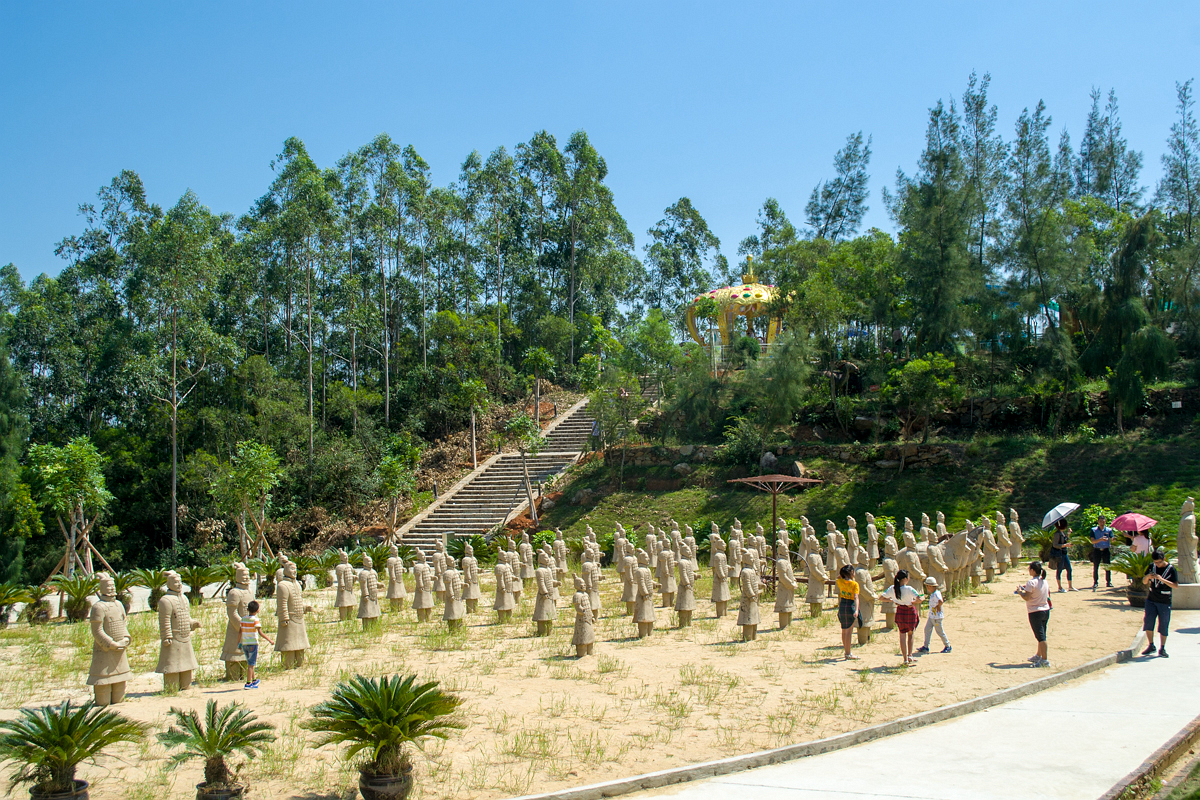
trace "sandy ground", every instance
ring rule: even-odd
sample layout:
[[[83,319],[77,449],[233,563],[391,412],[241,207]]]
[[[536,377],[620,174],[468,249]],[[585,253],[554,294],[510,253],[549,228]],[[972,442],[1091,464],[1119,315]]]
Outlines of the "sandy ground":
[[[328,589],[305,593],[319,610],[308,626],[313,648],[303,669],[284,673],[276,656],[262,668],[262,688],[252,692],[222,681],[223,665],[218,658],[224,626],[224,605],[208,600],[195,613],[205,624],[194,641],[202,666],[197,687],[166,697],[154,668],[158,650],[156,617],[147,613],[131,615],[133,680],[121,712],[162,727],[171,706],[202,709],[207,699],[239,700],[280,729],[279,742],[241,771],[256,798],[342,799],[356,782],[356,774],[333,747],[317,748],[301,726],[311,705],[326,698],[334,683],[355,673],[377,675],[412,671],[464,696],[465,729],[446,743],[433,743],[419,762],[417,798],[494,798],[579,785],[828,736],[995,691],[1042,675],[1024,662],[1035,649],[1022,602],[1011,593],[1027,572],[1022,568],[947,604],[946,628],[955,650],[942,656],[939,642],[913,669],[900,667],[897,635],[879,633],[857,652],[860,662],[842,662],[836,615],[828,601],[825,614],[779,631],[769,603],[764,603],[758,641],[740,643],[734,614],[717,621],[706,598],[689,630],[672,629],[674,613],[659,609],[659,628],[649,640],[636,640],[636,626],[622,615],[615,575],[606,569],[604,609],[593,656],[576,661],[570,641],[573,611],[563,606],[552,637],[534,639],[528,591],[517,623],[495,625],[489,573],[480,610],[462,633],[448,634],[440,621],[418,626],[411,610],[386,617],[380,633],[362,633],[357,622],[338,624]],[[0,717],[11,718],[18,707],[85,698],[90,635],[87,624],[31,627],[21,624],[0,632]],[[1128,646],[1141,618],[1119,590],[1054,594],[1049,651],[1054,670],[1065,669]],[[201,764],[169,765],[164,748],[153,740],[139,746],[123,746],[79,774],[92,783],[93,800],[193,798]],[[273,601],[261,613],[269,633],[274,629]],[[698,582],[697,597],[708,598],[709,580]]]

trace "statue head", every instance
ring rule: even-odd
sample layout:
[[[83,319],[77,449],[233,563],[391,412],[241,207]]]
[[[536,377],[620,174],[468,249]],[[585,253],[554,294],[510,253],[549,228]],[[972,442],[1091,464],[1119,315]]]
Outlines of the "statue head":
[[[755,529],[756,527],[756,536],[760,536],[764,535],[764,530],[760,522],[756,522]]]
[[[896,540],[892,535],[889,535],[885,538],[884,549],[885,554],[889,556],[894,556],[898,554],[898,548]]]
[[[528,533],[529,532],[522,532],[521,536],[521,540],[522,544],[526,544],[530,543],[530,539]]]
[[[670,521],[672,531],[679,531],[679,523],[672,518]]]
[[[474,551],[472,546],[469,542],[464,545],[464,552],[466,556],[470,557],[474,557]]]
[[[846,521],[847,519],[847,525],[848,529],[857,529],[857,524],[856,519],[852,516],[847,516]]]
[[[100,572],[95,575],[98,582],[97,594],[101,597],[107,599],[113,599],[116,594],[116,589],[115,580],[106,572]]]
[[[776,554],[778,559],[787,559],[789,556],[789,549],[786,543],[780,542],[776,546]]]
[[[284,581],[285,577],[285,571],[282,566],[275,571],[274,576],[275,583],[278,584]]]
[[[997,511],[995,514],[995,521],[997,527],[1004,527],[1006,524],[1003,512]]]
[[[831,533],[835,531],[836,527],[832,520],[826,519],[826,525],[827,533]]]
[[[563,538],[563,534],[560,528],[555,528],[555,540],[560,542]]]
[[[895,534],[895,527],[893,522],[889,520],[885,525],[886,534],[890,536]]]
[[[1009,518],[1010,522],[1018,522],[1019,520],[1018,514],[1016,510],[1010,507],[1009,512]]]
[[[283,568],[285,578],[291,580],[296,580],[298,568],[296,562],[288,561]]]
[[[754,554],[752,550],[748,549],[742,553],[742,563],[744,567],[752,567],[754,564]]]
[[[364,569],[371,569],[373,566],[373,562],[372,558],[368,555],[364,555],[362,559],[362,565]]]
[[[710,523],[710,535],[719,535],[719,527],[715,521]]]
[[[338,554],[339,552],[340,563],[345,564],[349,563],[349,555],[345,549],[339,549]]]
[[[690,538],[694,536],[694,531],[691,525],[687,524],[685,527],[687,533],[685,538]]]
[[[250,572],[246,565],[241,562],[234,563],[234,584],[242,588],[248,586],[251,577]]]
[[[644,538],[647,543],[651,543],[655,542],[657,538],[655,534],[653,526],[648,526],[648,530]]]
[[[392,557],[398,557],[398,549],[397,545],[393,544],[389,546],[389,552]]]
[[[1194,512],[1194,498],[1188,497],[1183,504],[1181,516],[1188,516]]]
[[[576,592],[582,592],[584,589],[584,584],[582,578],[578,574],[572,573],[573,584]]]
[[[726,548],[725,542],[718,533],[710,534],[709,542],[710,544],[710,549],[716,552],[724,552]]]
[[[649,558],[647,552],[643,549],[636,549],[636,558],[639,566],[648,566],[649,562]]]
[[[438,553],[445,553],[445,542],[440,538],[435,541],[435,548]]]
[[[870,512],[866,512],[865,516],[868,524],[875,524],[875,519],[874,515]]]
[[[921,525],[924,527],[928,527],[930,524],[930,519],[927,513],[922,512],[921,517]]]
[[[427,563],[425,555],[422,549],[418,548],[415,550],[414,561],[424,564]]]
[[[538,552],[538,563],[540,567],[548,567],[550,564],[550,558],[548,554],[543,550]]]
[[[907,517],[905,517],[903,522],[904,530],[910,532],[914,530],[914,525],[911,519]]]
[[[447,570],[453,570],[457,569],[458,563],[455,558],[451,556],[447,556]]]
[[[169,591],[176,593],[182,592],[183,584],[181,576],[176,572],[170,569],[166,574],[167,587]]]

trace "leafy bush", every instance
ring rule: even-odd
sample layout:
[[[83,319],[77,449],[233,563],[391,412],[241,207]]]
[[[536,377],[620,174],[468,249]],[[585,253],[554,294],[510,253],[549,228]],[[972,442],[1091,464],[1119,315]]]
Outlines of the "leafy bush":
[[[90,597],[98,591],[99,581],[96,577],[78,573],[70,578],[64,575],[55,576],[52,587],[64,597],[63,607],[59,612],[64,612],[69,621],[81,621],[87,617],[90,606]]]
[[[715,449],[714,457],[717,461],[724,464],[756,467],[765,448],[765,441],[761,429],[747,417],[738,416],[726,427],[723,443]]]

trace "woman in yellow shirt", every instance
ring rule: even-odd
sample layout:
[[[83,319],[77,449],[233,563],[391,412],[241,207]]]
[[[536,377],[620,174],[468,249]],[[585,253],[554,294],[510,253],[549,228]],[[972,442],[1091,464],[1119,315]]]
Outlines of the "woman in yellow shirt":
[[[840,569],[837,581],[837,586],[839,599],[838,616],[841,627],[841,634],[845,660],[858,660],[858,656],[851,654],[851,641],[853,629],[856,623],[859,612],[859,585],[853,578],[853,566],[845,565]]]

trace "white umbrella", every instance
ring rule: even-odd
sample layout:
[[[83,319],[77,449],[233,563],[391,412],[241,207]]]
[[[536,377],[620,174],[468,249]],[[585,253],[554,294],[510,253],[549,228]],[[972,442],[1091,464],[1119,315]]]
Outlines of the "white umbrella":
[[[1048,528],[1059,520],[1064,518],[1080,508],[1078,503],[1059,503],[1044,516],[1041,528]]]

